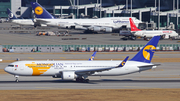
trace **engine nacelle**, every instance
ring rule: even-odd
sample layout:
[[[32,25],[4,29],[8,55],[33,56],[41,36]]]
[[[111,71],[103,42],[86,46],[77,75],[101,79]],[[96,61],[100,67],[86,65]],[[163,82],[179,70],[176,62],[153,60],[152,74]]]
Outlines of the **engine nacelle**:
[[[63,71],[61,76],[63,80],[74,80],[75,76],[75,75],[74,71]]]
[[[71,29],[83,30],[87,30],[88,29],[82,26],[77,25],[75,26],[71,26]]]
[[[112,32],[112,28],[105,28],[105,32]]]
[[[93,30],[97,32],[101,31],[101,27],[94,27]]]

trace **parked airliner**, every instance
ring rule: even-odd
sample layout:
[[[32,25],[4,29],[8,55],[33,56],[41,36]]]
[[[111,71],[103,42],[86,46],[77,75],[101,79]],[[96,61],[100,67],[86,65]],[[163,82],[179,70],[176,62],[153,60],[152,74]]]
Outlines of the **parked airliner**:
[[[8,17],[12,23],[18,24],[21,25],[30,25],[34,26],[34,24],[33,19],[17,19],[17,17],[12,13],[10,9],[7,8]]]
[[[155,36],[135,55],[132,59],[128,60],[129,56],[128,56],[122,61],[95,61],[88,61],[90,60],[84,61],[35,61],[17,61],[10,64],[4,69],[7,73],[9,73],[15,76],[16,78],[16,82],[18,82],[18,77],[21,76],[51,76],[55,78],[61,78],[64,80],[72,80],[76,79],[77,82],[87,82],[90,80],[86,78],[89,76],[112,76],[125,75],[129,74],[143,71],[151,69],[156,68],[156,64],[151,63],[152,58],[154,54],[155,50],[160,38],[160,36]]]
[[[34,19],[19,19],[13,14],[9,8],[7,8],[8,17],[11,22],[19,25],[23,25],[27,26],[27,25],[36,27],[37,26],[46,26],[48,25],[40,24],[35,22]]]
[[[51,26],[56,26],[60,28],[78,29],[89,31],[93,31],[98,32],[102,31],[107,32],[111,32],[115,30],[118,30],[119,33],[119,29],[123,26],[127,26],[126,27],[130,28],[129,19],[129,17],[111,17],[95,19],[56,19],[44,8],[39,4],[35,2],[32,2],[31,4],[35,14],[37,23],[45,24]],[[133,17],[132,18],[137,26],[140,22],[141,23],[143,22]]]
[[[162,39],[165,35],[168,35],[170,39],[172,37],[178,36],[178,33],[174,32],[176,31],[170,30],[141,30],[137,28],[133,20],[134,19],[129,18],[130,22],[131,29],[131,33],[135,36],[137,36],[147,38],[152,38],[154,36],[161,36]]]

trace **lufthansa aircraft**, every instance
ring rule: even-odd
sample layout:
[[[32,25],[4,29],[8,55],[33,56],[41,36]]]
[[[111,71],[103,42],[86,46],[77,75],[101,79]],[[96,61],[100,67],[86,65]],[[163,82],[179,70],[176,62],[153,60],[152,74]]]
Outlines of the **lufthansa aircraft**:
[[[111,17],[95,19],[56,19],[45,9],[39,4],[35,2],[32,2],[31,4],[34,11],[35,15],[37,19],[36,20],[37,23],[45,24],[51,26],[56,26],[60,28],[79,29],[89,31],[93,31],[98,32],[102,31],[107,32],[111,32],[115,30],[118,30],[119,32],[119,28],[123,27],[121,26],[126,26],[130,28],[129,19],[129,17]],[[132,18],[136,24],[137,25],[143,21],[141,21],[133,17]]]
[[[27,25],[36,27],[37,26],[46,26],[48,25],[41,24],[37,24],[39,23],[34,22],[34,19],[19,19],[12,13],[10,9],[7,8],[8,17],[12,23],[14,23],[20,25]]]
[[[16,82],[18,82],[18,77],[21,76],[51,76],[55,78],[61,78],[64,80],[72,80],[76,79],[77,82],[87,82],[90,80],[86,78],[89,76],[112,76],[125,75],[129,74],[143,71],[151,69],[156,68],[157,64],[152,64],[151,61],[153,57],[155,50],[160,38],[160,36],[155,36],[135,55],[132,59],[128,60],[129,56],[128,56],[122,61],[88,61],[90,60],[84,61],[35,61],[20,61],[14,62],[8,65],[4,70],[8,73],[13,74],[16,78]]]
[[[8,17],[12,23],[18,24],[21,25],[33,25],[34,27],[34,24],[33,19],[17,19],[15,15],[11,12],[11,10],[7,8]]]
[[[141,30],[137,28],[135,24],[131,18],[129,18],[130,21],[131,31],[134,36],[137,36],[147,38],[152,38],[154,36],[161,36],[162,39],[164,36],[164,35],[168,35],[170,39],[172,37],[178,36],[178,33],[174,32],[176,31],[170,30]]]

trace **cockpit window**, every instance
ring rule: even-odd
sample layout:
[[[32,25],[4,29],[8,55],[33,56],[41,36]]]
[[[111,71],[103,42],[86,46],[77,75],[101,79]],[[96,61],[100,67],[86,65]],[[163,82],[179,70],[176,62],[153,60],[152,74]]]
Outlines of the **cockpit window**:
[[[14,67],[14,65],[8,65],[8,67]]]

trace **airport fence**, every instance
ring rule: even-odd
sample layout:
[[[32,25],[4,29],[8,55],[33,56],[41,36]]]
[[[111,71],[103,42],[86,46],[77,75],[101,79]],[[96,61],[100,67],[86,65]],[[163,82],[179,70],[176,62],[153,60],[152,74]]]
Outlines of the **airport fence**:
[[[113,45],[1,45],[0,48],[2,51],[3,52],[65,52],[63,51],[70,52],[92,52],[96,51],[101,52],[113,52],[130,51],[138,51],[146,44],[132,45],[121,45],[115,44]],[[157,51],[180,51],[180,44],[159,44],[156,48]]]

